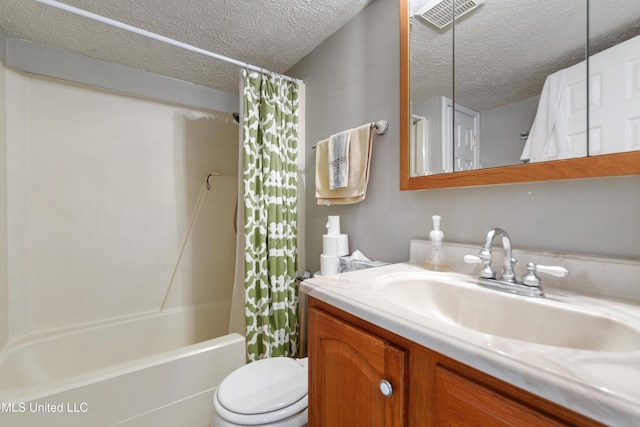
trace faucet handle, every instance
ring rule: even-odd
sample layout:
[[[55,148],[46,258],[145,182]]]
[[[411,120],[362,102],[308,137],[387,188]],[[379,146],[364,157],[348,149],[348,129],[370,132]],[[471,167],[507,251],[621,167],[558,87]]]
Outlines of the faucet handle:
[[[465,255],[463,260],[467,263],[472,264],[479,264],[483,263],[486,264],[490,264],[492,260],[492,256],[490,254],[488,255],[481,254],[479,255]]]
[[[536,265],[531,262],[527,264],[527,273],[522,277],[522,281],[524,285],[530,286],[539,287],[541,283],[540,279],[535,272],[538,272],[548,274],[558,277],[564,277],[568,275],[568,270],[563,267],[559,266],[554,266]]]
[[[536,271],[558,277],[566,277],[569,273],[569,272],[566,268],[559,266],[554,266],[536,265]]]
[[[483,261],[479,256],[473,255],[466,255],[464,256],[464,260],[466,263],[473,264],[479,264],[483,263]]]
[[[491,266],[491,257],[484,257],[473,255],[464,255],[464,262],[471,264],[484,264],[484,266],[480,272],[480,276],[484,278],[495,279],[495,272]]]

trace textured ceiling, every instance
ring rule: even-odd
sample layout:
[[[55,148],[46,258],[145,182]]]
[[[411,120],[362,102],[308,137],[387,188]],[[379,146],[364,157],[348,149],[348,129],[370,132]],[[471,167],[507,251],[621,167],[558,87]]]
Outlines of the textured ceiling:
[[[283,74],[374,0],[62,0],[67,4],[207,50]],[[585,59],[586,2],[581,0],[487,0],[478,9],[456,21],[456,100],[462,104],[479,111],[539,94],[547,74]],[[238,89],[238,68],[233,65],[43,5],[31,0],[0,0],[0,25],[8,37],[21,39],[235,93]],[[415,102],[436,95],[451,96],[452,74],[452,29],[437,30],[415,17],[412,24],[412,97]],[[592,47],[599,49],[640,33],[640,0],[590,0]],[[425,4],[427,0],[411,0],[413,11]],[[616,29],[612,36],[603,37],[612,28]]]
[[[62,0],[63,3],[256,66],[280,73],[284,73],[374,0],[135,0]],[[234,93],[238,93],[238,67],[203,55],[191,52],[29,0],[0,0],[0,25],[8,37],[26,40],[103,60],[128,66]]]
[[[455,22],[455,97],[457,102],[478,111],[539,95],[547,75],[585,59],[587,15],[585,0],[522,0],[488,0],[478,8]],[[411,96],[414,101],[421,101],[435,95],[452,96],[452,26],[440,31],[414,16],[411,31]],[[589,0],[590,51],[594,53],[640,33],[640,0]],[[412,0],[412,10],[417,11],[427,0]]]

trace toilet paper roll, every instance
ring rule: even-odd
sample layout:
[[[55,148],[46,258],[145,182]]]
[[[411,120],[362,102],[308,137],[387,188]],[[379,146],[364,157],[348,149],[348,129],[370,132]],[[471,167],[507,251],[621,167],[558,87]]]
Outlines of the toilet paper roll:
[[[321,257],[321,273],[323,276],[326,275],[335,274],[339,273],[339,269],[340,265],[338,256],[323,255]]]
[[[340,229],[340,216],[328,216],[328,222],[326,225],[327,231],[327,235],[339,235],[341,234]]]
[[[330,256],[344,256],[349,255],[349,243],[347,234],[341,234],[337,235],[323,235],[323,254]]]

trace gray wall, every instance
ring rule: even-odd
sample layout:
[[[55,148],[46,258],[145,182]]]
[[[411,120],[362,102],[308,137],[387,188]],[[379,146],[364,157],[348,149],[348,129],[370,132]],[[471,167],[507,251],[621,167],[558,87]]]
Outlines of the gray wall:
[[[526,141],[519,138],[521,132],[530,130],[535,117],[538,104],[539,96],[530,98],[480,112],[480,160],[482,167],[494,167],[508,165],[519,164],[521,155]]]
[[[172,103],[230,113],[239,111],[239,96],[193,83],[143,71],[138,69],[96,59],[18,39],[8,38],[0,38],[0,46],[6,56],[0,57],[6,65],[21,71],[88,85]]]
[[[395,262],[408,260],[410,238],[427,238],[431,225],[431,215],[443,215],[443,229],[447,241],[479,244],[487,230],[500,225],[510,233],[515,247],[588,253],[640,259],[640,176],[470,188],[399,192],[399,12],[396,0],[377,0],[290,70],[291,74],[304,79],[306,86],[306,149],[307,155],[306,182],[306,242],[307,269],[318,270],[327,215],[341,215],[342,232],[349,233],[351,250],[358,248],[370,257]],[[317,206],[314,194],[315,161],[311,145],[333,133],[379,119],[387,119],[391,127],[385,136],[375,136],[369,189],[365,200],[359,204],[343,206]]]

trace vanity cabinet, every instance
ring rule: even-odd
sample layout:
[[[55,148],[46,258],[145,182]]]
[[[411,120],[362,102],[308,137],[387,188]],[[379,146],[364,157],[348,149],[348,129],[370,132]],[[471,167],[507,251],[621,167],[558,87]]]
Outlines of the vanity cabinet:
[[[544,426],[575,426],[586,427],[603,425],[581,415],[406,339],[314,298],[309,297],[308,343],[309,347],[309,427],[341,426],[361,427],[390,426],[424,427],[445,426],[502,426],[521,427]],[[392,395],[385,398],[378,385],[384,379],[392,385]]]
[[[310,373],[309,394],[309,426],[338,426],[399,427],[407,425],[405,419],[407,363],[407,352],[379,337],[369,333],[325,312],[314,308],[309,311],[309,322],[313,329],[309,343],[309,369]]]

